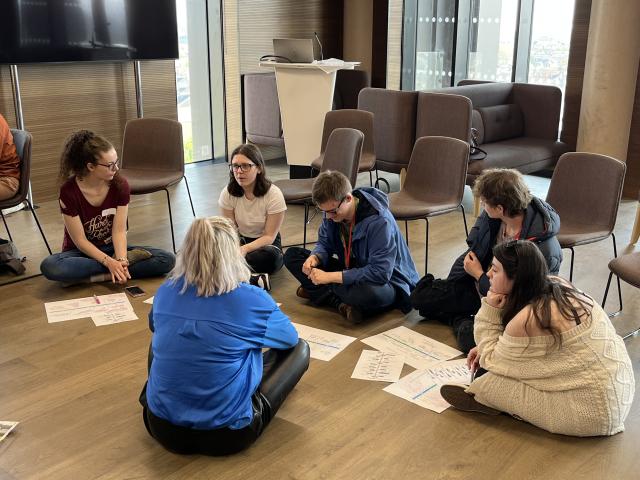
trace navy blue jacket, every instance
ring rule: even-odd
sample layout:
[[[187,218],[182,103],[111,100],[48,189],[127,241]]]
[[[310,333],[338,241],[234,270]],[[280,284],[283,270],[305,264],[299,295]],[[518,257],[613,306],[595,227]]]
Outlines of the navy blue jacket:
[[[388,197],[383,191],[369,187],[354,189],[366,199],[377,214],[367,216],[354,225],[352,235],[352,249],[357,267],[343,271],[343,284],[350,285],[362,282],[382,285],[389,283],[408,296],[417,283],[419,277],[409,250],[388,207]],[[328,219],[324,219],[319,231],[317,244],[312,253],[318,257],[323,265],[334,253],[343,264],[345,259],[343,244],[341,240],[339,224]]]
[[[547,262],[550,273],[554,275],[558,273],[562,259],[562,251],[557,236],[560,229],[560,217],[552,207],[544,201],[533,196],[531,201],[525,212],[520,239],[532,241],[537,245]],[[464,269],[464,259],[469,251],[473,251],[481,263],[484,271],[487,270],[493,258],[492,250],[500,230],[501,223],[500,219],[491,219],[484,210],[472,228],[466,241],[469,247],[454,263],[448,276],[448,280],[460,280],[468,275]],[[487,276],[483,273],[478,282],[480,294],[485,296],[489,289],[489,281]]]

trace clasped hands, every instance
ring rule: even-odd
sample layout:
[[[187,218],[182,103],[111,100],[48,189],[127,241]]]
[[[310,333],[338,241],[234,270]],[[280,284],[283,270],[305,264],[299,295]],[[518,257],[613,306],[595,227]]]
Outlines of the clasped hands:
[[[302,272],[311,280],[314,285],[319,285],[333,283],[332,278],[331,272],[326,272],[323,270],[316,267],[320,264],[320,259],[315,255],[310,255],[303,264],[302,268]]]
[[[106,257],[105,261],[105,265],[108,269],[113,283],[124,284],[131,278],[128,268],[129,263],[126,258],[120,260],[110,257]]]

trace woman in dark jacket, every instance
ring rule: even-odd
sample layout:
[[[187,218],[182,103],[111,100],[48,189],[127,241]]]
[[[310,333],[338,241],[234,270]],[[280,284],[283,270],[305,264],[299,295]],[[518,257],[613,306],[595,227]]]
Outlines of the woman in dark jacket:
[[[440,319],[453,326],[460,348],[466,352],[475,345],[473,334],[473,318],[480,306],[480,299],[486,295],[489,289],[489,281],[485,273],[489,267],[493,258],[492,250],[495,245],[512,240],[529,240],[537,245],[544,257],[551,274],[557,274],[562,260],[562,251],[556,236],[560,228],[560,218],[553,208],[542,200],[531,195],[522,175],[514,169],[494,169],[486,171],[476,179],[473,189],[474,195],[480,198],[485,210],[478,218],[467,239],[468,249],[454,263],[446,280],[436,280],[429,274],[422,279],[411,295],[412,304],[423,317]]]

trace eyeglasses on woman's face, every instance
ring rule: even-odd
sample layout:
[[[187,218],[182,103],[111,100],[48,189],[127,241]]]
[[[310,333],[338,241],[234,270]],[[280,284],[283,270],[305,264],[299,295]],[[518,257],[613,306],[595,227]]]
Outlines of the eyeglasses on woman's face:
[[[242,173],[246,173],[250,171],[253,167],[256,167],[256,165],[252,163],[233,163],[229,165],[229,168],[231,172],[236,172],[241,171]]]
[[[115,162],[104,163],[96,162],[95,165],[97,165],[102,166],[107,168],[111,171],[117,171],[119,168],[119,161],[115,161]]]

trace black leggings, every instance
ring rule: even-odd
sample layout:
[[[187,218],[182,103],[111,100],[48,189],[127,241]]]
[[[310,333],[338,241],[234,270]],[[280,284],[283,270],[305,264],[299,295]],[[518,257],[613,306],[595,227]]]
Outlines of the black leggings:
[[[253,418],[250,424],[241,429],[220,428],[209,430],[199,430],[175,425],[153,414],[148,408],[146,400],[146,383],[139,400],[143,406],[143,419],[149,434],[168,450],[180,454],[198,454],[214,456],[230,455],[245,449],[257,440],[309,366],[309,345],[301,338],[294,348],[287,350],[270,349],[263,354],[264,365],[262,382],[252,396]]]
[[[264,273],[271,274],[275,273],[281,269],[283,265],[283,255],[281,245],[281,235],[278,233],[274,241],[271,245],[264,246],[247,254],[245,258],[251,269],[255,273]],[[250,243],[256,239],[252,238],[241,236],[240,239],[242,245]]]

